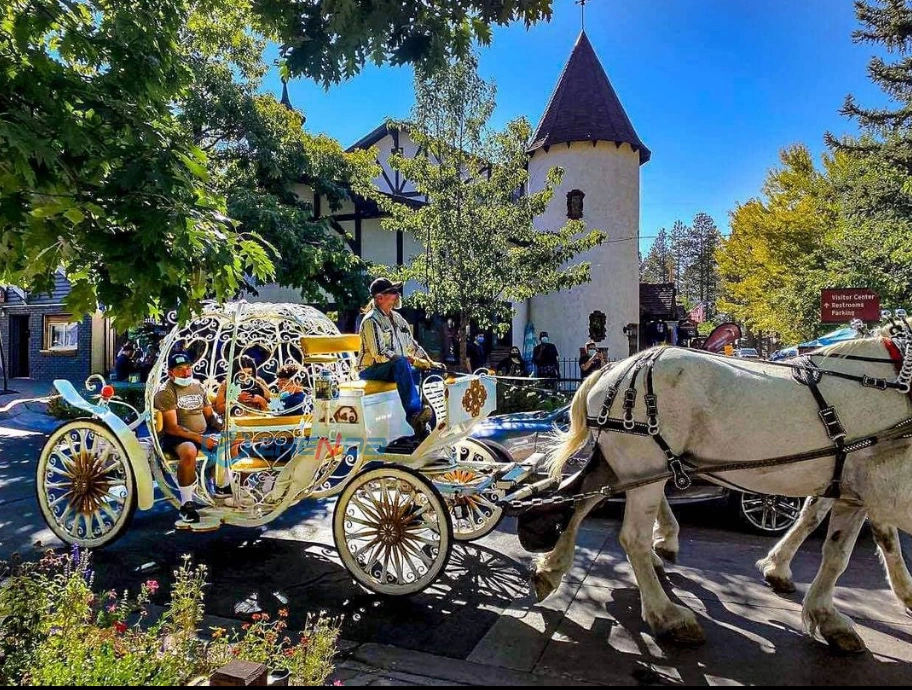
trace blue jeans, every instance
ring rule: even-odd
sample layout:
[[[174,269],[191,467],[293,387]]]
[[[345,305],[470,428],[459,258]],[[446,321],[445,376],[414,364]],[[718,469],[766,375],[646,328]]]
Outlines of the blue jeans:
[[[398,356],[387,362],[374,364],[361,371],[359,375],[362,380],[374,380],[396,383],[401,402],[408,418],[421,411],[423,407],[417,386],[419,375],[406,358]]]

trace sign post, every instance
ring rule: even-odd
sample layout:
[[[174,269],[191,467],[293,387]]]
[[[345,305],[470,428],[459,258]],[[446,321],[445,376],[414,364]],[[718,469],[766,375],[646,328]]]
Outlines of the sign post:
[[[866,322],[876,322],[880,320],[880,299],[878,294],[867,288],[838,288],[834,289],[823,289],[821,293],[821,323],[847,323],[856,318]]]

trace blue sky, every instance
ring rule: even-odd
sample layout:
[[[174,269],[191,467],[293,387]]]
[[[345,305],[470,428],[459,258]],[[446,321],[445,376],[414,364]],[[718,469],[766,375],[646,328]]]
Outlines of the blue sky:
[[[867,79],[866,66],[874,47],[852,44],[851,33],[857,26],[851,0],[591,0],[586,8],[586,31],[640,138],[653,150],[652,160],[641,168],[641,248],[645,251],[659,227],[670,228],[677,218],[688,222],[698,211],[708,212],[727,235],[729,213],[737,203],[759,195],[765,173],[777,163],[780,148],[801,141],[817,152],[824,151],[823,132],[855,132],[855,126],[837,112],[847,94],[852,92],[862,104],[883,104],[881,92]],[[580,31],[579,7],[570,0],[555,0],[552,22],[527,29],[519,25],[495,30],[492,45],[480,51],[480,73],[496,82],[498,104],[493,123],[496,127],[520,115],[537,124]],[[354,79],[326,90],[302,79],[290,83],[291,102],[306,113],[308,129],[333,136],[347,147],[389,117],[406,116],[413,102],[412,73],[410,68],[370,67]],[[271,74],[265,86],[280,93],[277,74]]]

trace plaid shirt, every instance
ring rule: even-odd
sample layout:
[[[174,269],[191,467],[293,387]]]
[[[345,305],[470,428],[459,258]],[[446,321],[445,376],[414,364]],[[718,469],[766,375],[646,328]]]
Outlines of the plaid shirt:
[[[358,358],[358,367],[362,369],[374,364],[387,362],[395,356],[424,358],[429,359],[427,354],[414,339],[411,328],[405,318],[395,310],[388,316],[376,308],[366,314],[362,320],[359,332],[361,339],[361,345]]]

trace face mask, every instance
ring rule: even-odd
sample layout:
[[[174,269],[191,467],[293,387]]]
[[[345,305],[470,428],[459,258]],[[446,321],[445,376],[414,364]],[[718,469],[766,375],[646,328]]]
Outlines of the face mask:
[[[520,357],[520,353],[518,352],[512,352],[511,355],[514,359],[518,359]]]
[[[548,343],[550,342],[550,338],[546,336],[547,337],[542,337],[541,340],[542,343]]]
[[[194,383],[195,379],[191,377],[186,378],[176,377],[174,379],[174,384],[180,387],[185,387],[189,386]]]

